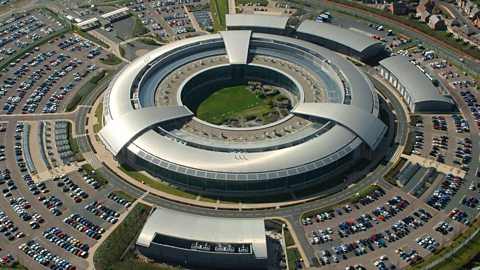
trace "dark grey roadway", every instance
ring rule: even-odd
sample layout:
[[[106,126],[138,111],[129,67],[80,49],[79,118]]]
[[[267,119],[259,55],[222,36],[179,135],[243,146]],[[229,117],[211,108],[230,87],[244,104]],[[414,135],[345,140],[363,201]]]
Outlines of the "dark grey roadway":
[[[427,35],[423,35],[410,31],[404,29],[400,24],[396,23],[395,24],[378,16],[372,16],[363,12],[359,12],[336,4],[323,1],[313,0],[302,0],[303,3],[307,3],[311,6],[303,6],[304,10],[308,12],[314,12],[325,9],[341,11],[340,12],[352,15],[377,24],[381,24],[397,32],[402,33],[412,38],[413,41],[417,41],[438,52],[449,60],[455,60],[457,64],[469,72],[474,73],[479,77],[480,71],[480,62],[477,60],[470,60],[465,56],[459,55],[458,53],[443,47],[436,41]],[[460,57],[464,59],[463,63],[459,62]],[[295,6],[299,5],[295,2],[291,2]]]
[[[456,6],[450,3],[441,1],[434,1],[437,3],[443,6],[447,9],[460,21],[465,25],[466,24],[476,33],[480,33],[480,31],[479,29],[475,27],[474,23],[465,16],[463,16],[461,12],[458,10]]]

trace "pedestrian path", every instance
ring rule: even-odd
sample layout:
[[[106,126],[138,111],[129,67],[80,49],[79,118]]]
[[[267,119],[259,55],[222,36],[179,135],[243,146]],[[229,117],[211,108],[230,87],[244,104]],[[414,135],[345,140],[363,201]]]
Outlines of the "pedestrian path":
[[[446,174],[452,173],[463,178],[465,175],[465,171],[462,170],[458,168],[443,164],[431,159],[427,159],[417,155],[408,155],[402,154],[402,157],[406,159],[411,161],[413,163],[417,163],[423,166],[424,167],[432,167],[436,168],[439,172]]]
[[[99,158],[93,157],[89,158],[86,158],[87,163],[93,164],[91,163],[101,162],[97,159]]]
[[[149,193],[149,191],[147,191],[139,197],[138,200],[140,200],[140,201],[144,199]]]

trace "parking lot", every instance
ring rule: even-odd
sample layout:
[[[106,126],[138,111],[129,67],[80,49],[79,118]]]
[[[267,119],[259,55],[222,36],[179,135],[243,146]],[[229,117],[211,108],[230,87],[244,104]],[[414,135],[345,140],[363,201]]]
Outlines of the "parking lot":
[[[416,251],[420,257],[425,257],[431,253],[433,246],[428,249],[423,247],[416,242],[417,238],[432,236],[439,243],[436,247],[446,244],[462,231],[464,225],[448,219],[446,211],[439,211],[423,203],[422,199],[418,199],[394,188],[365,205],[358,203],[354,205],[348,205],[335,209],[331,217],[312,217],[311,225],[304,225],[305,235],[311,242],[316,255],[320,263],[336,269],[343,269],[350,265],[361,264],[369,269],[380,261],[388,265],[393,264],[397,267],[406,267],[411,262],[401,258],[400,253],[412,250]],[[446,234],[440,229],[436,232],[434,227],[443,222],[447,220]],[[396,213],[388,209],[395,205]],[[379,212],[380,206],[390,205]],[[401,200],[405,200],[405,206],[401,206]]]
[[[462,117],[456,113],[451,115],[422,115],[423,119],[421,126],[417,125],[415,129],[417,131],[414,135],[414,150],[412,153],[427,159],[433,160],[457,168],[467,170],[469,162],[469,154],[464,151],[471,152],[471,143],[469,133],[469,128],[461,129]],[[464,141],[470,141],[470,143]]]
[[[65,35],[54,39],[39,47],[34,48],[32,52],[27,52],[14,62],[2,70],[2,80],[0,86],[0,96],[2,96],[2,113],[13,114],[44,113],[53,113],[63,111],[72,95],[76,91],[93,76],[99,67],[98,61],[93,62],[106,55],[101,48],[91,42],[75,36]]]
[[[139,19],[146,29],[149,35],[156,36],[163,40],[170,41],[186,38],[186,37],[204,34],[203,30],[208,29],[207,27],[212,25],[212,20],[208,5],[208,1],[204,0],[167,0],[163,1],[134,1],[125,3]],[[120,42],[132,38],[135,23],[135,19],[131,17],[114,22],[108,27],[97,29],[101,34],[116,42]],[[88,17],[115,10],[117,8],[106,6],[99,6],[97,11],[93,11],[88,9],[83,12],[88,13]]]
[[[62,175],[61,169],[56,177],[40,179],[38,175],[32,176],[26,151],[35,152],[40,150],[36,147],[38,136],[30,136],[25,140],[30,123],[24,122],[2,123],[6,130],[0,133],[0,146],[7,154],[8,158],[0,162],[2,196],[3,204],[0,214],[0,231],[4,236],[0,237],[1,257],[8,253],[23,264],[31,269],[39,269],[43,265],[50,268],[54,265],[67,267],[72,265],[81,269],[87,268],[88,249],[93,246],[103,233],[94,234],[97,225],[107,231],[115,223],[117,219],[128,208],[106,196],[112,192],[111,188],[95,186],[94,180],[84,173],[75,170]]]
[[[65,27],[60,22],[45,11],[40,9],[34,11],[21,13],[2,22],[0,26],[0,63],[8,60],[13,55],[40,39],[56,32]]]

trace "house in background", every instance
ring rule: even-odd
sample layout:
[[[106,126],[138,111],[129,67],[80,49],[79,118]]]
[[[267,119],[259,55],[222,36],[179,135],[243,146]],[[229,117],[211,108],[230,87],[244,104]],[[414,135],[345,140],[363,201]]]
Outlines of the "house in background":
[[[408,8],[406,4],[402,2],[394,2],[390,4],[390,12],[395,15],[404,15],[408,14]]]
[[[446,20],[447,29],[448,28],[454,27],[458,27],[462,26],[462,23],[457,19],[448,19],[450,20]]]
[[[438,30],[446,30],[446,26],[445,22],[441,16],[437,15],[431,15],[428,24],[431,29]]]
[[[429,21],[429,19],[431,15],[431,13],[425,10],[426,11],[424,11],[419,14],[417,14],[417,17],[421,18],[420,19],[420,21],[428,23]]]
[[[416,11],[417,15],[425,11],[427,11],[431,14],[433,14],[433,10],[435,6],[435,2],[430,0],[421,0],[416,8]]]

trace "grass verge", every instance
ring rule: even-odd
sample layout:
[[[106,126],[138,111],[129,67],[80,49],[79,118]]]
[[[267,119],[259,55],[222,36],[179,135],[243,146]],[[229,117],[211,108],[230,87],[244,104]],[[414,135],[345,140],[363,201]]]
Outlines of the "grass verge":
[[[124,220],[105,240],[96,251],[93,258],[95,269],[102,270],[126,269],[128,268],[122,267],[123,261],[120,260],[121,257],[142,228],[146,221],[152,207],[142,204],[137,204],[130,212]]]
[[[126,165],[124,165],[117,168],[135,180],[155,189],[177,196],[189,199],[196,199],[197,195],[183,191],[174,187],[168,185],[163,183],[158,180],[153,179],[133,169]]]
[[[148,31],[147,29],[136,13],[135,13],[132,11],[130,11],[134,20],[134,27],[132,31],[132,37],[138,37],[143,35],[147,33]]]
[[[226,0],[209,0],[210,9],[213,20],[214,26],[214,32],[216,32],[221,31],[226,29],[226,25],[225,14],[228,13],[228,1]]]
[[[132,203],[135,201],[136,201],[137,198],[123,191],[119,190],[116,190],[112,192],[114,194],[119,197]]]
[[[161,46],[161,44],[157,43],[157,42],[154,38],[150,37],[143,37],[136,40],[147,45],[154,46]]]
[[[20,264],[18,264],[13,267],[7,266],[9,265],[5,266],[0,266],[0,270],[27,270],[29,269],[24,266]]]
[[[412,152],[414,148],[414,136],[413,132],[409,132],[407,136],[407,138],[405,146],[403,152],[403,154],[409,155],[413,153]]]
[[[374,184],[369,186],[348,198],[334,204],[320,208],[307,211],[301,215],[301,218],[311,217],[313,216],[324,212],[333,211],[333,209],[337,208],[344,205],[345,204],[350,204],[355,202],[360,198],[372,193],[373,192],[378,188],[378,186]]]
[[[0,7],[0,14],[6,13],[12,9],[17,9],[23,5],[24,5],[30,2],[30,0],[19,0],[15,1],[11,1],[11,3],[6,4],[2,4]],[[1,268],[0,266],[0,269],[4,269],[5,268]]]
[[[126,53],[124,48],[121,46],[119,46],[119,51],[121,56],[124,57],[125,57]]]
[[[302,259],[299,251],[298,248],[294,247],[290,247],[292,248],[287,248],[287,252],[288,264],[289,268],[287,269],[297,269],[295,265],[296,260],[297,261],[301,261],[301,259]]]
[[[384,180],[391,184],[395,186],[397,186],[397,184],[395,178],[394,179],[395,176],[401,169],[407,161],[405,158],[401,157],[400,157],[385,174],[383,178],[384,178]]]
[[[86,32],[85,32],[76,26],[74,24],[72,27],[72,32],[77,34],[82,37],[91,41],[105,48],[110,48],[110,46],[96,37]]]
[[[123,260],[118,262],[113,266],[116,268],[112,268],[110,269],[121,270],[133,270],[131,269],[140,270],[184,270],[184,269],[171,266],[170,265],[153,262],[146,262],[142,260],[137,259],[134,254],[129,253],[125,256],[124,256]]]
[[[117,65],[121,63],[123,61],[115,55],[113,54],[108,54],[106,58],[100,59],[101,63],[108,65]]]
[[[103,102],[101,102],[97,107],[95,111],[95,116],[97,120],[97,122],[93,125],[93,129],[96,136],[97,141],[98,140],[98,136],[96,134],[102,129],[103,125]]]
[[[66,107],[66,111],[71,112],[69,111],[74,111],[78,105],[82,103],[86,98],[95,88],[95,87],[103,81],[109,78],[110,76],[113,72],[112,70],[101,70],[96,74],[86,83],[83,86],[70,100]]]
[[[295,244],[295,242],[291,233],[289,230],[290,229],[284,228],[284,232],[285,242],[286,247],[294,246]]]
[[[95,173],[95,171],[93,167],[89,164],[88,163],[81,166],[86,172],[92,176],[92,178],[96,180],[100,185],[101,186],[105,186],[108,182],[102,175]]]
[[[75,159],[80,162],[85,160],[80,150],[80,148],[76,140],[73,136],[72,128],[73,128],[71,123],[69,122],[67,122],[67,129],[68,139],[70,147],[73,152],[75,156]]]
[[[463,247],[455,253],[450,256],[447,254],[460,245],[472,234],[480,227],[480,220],[476,220],[471,227],[469,227],[458,237],[448,246],[438,251],[432,255],[428,257],[420,263],[412,267],[411,269],[422,269],[434,261],[443,257],[445,258],[442,262],[431,269],[438,270],[442,270],[461,269],[465,265],[477,255],[479,254],[480,248],[480,233],[478,234],[470,241]]]

